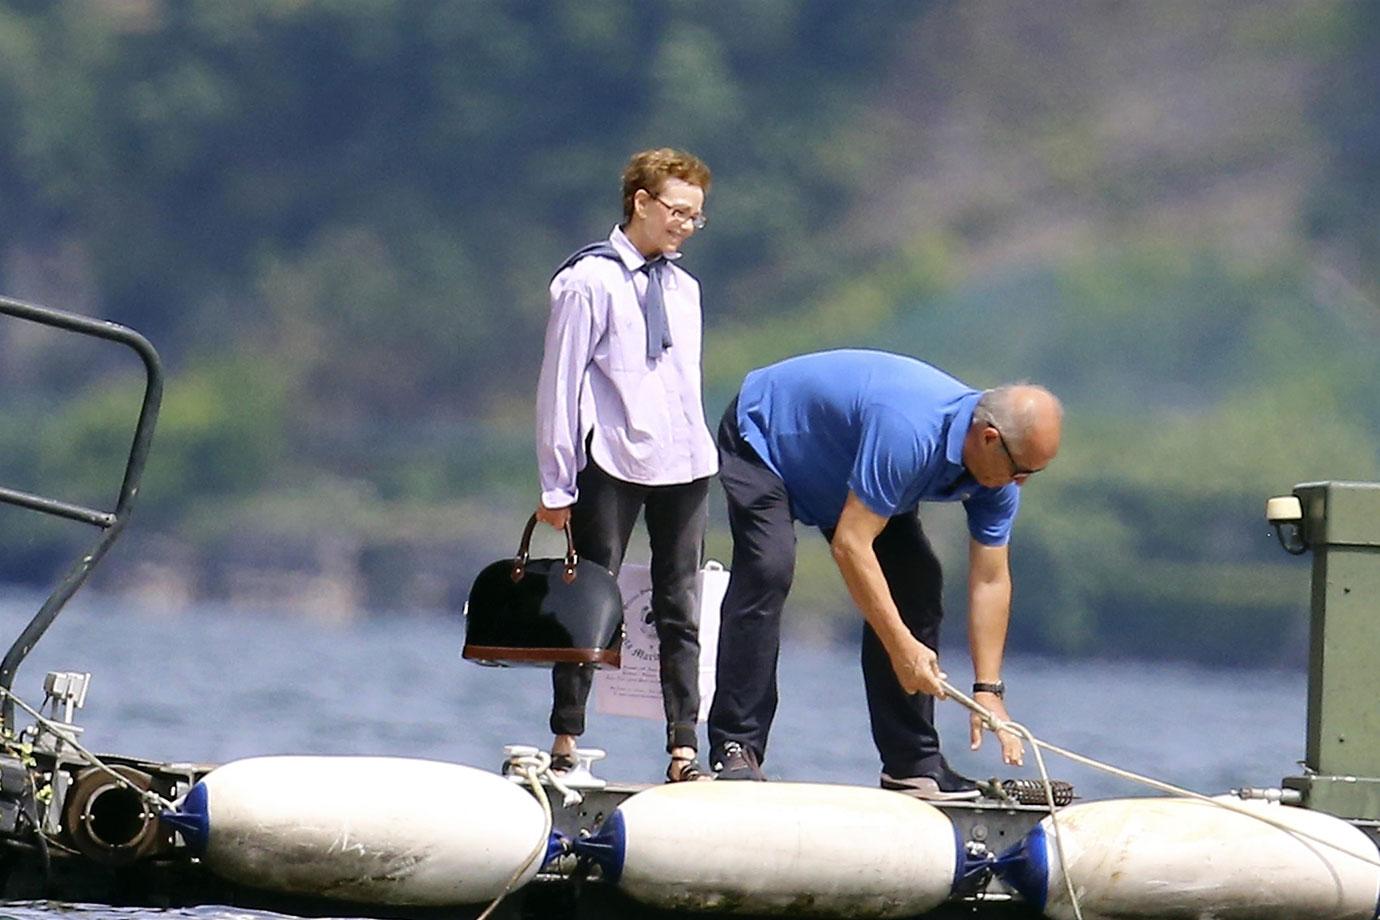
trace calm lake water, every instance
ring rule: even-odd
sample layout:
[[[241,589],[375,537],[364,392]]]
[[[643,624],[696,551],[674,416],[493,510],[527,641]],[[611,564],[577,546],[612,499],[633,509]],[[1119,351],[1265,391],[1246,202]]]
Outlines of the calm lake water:
[[[482,668],[458,658],[464,631],[459,617],[400,615],[341,624],[207,607],[160,617],[99,598],[85,598],[65,611],[19,670],[14,690],[36,706],[47,670],[90,671],[94,677],[79,719],[88,748],[157,760],[219,762],[266,753],[395,754],[497,768],[505,743],[547,744],[548,671]],[[1245,785],[1271,786],[1295,772],[1304,750],[1306,675],[1301,671],[1244,671],[1165,662],[1061,660],[1011,654],[1005,672],[1011,714],[1046,741],[1205,794]],[[780,664],[781,704],[765,769],[772,779],[875,784],[879,765],[869,736],[856,647],[796,641],[784,645]],[[585,744],[608,750],[599,774],[623,781],[659,782],[665,765],[659,722],[592,713]],[[955,768],[974,776],[1037,776],[1031,757],[1021,769],[1004,768],[990,735],[979,752],[968,751],[966,712],[950,701],[937,707],[947,755]],[[1084,798],[1150,794],[1148,790],[1051,756],[1051,775],[1072,781]],[[0,596],[0,634],[7,645],[38,608],[41,597]],[[10,904],[1,912],[13,916],[77,913],[100,920],[130,916],[125,910]],[[959,646],[941,655],[952,680],[961,688],[972,679],[965,651]],[[177,913],[223,920],[247,913],[221,909]]]

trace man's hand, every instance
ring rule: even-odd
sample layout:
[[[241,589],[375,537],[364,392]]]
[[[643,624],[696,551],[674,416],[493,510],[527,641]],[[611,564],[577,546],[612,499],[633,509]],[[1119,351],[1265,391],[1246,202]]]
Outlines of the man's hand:
[[[549,525],[557,530],[563,530],[569,521],[571,514],[571,506],[560,508],[548,508],[540,503],[535,513],[538,520]]]
[[[1024,745],[1020,737],[1008,731],[997,732],[1002,749],[1002,759],[1005,764],[1019,766],[1023,764]],[[1011,721],[1002,699],[995,694],[983,691],[974,694],[975,701],[988,710],[1000,721]],[[970,718],[970,748],[975,751],[981,746],[983,732],[986,727],[985,721],[976,713],[971,713]]]
[[[940,670],[937,653],[916,639],[910,638],[897,652],[890,655],[892,665],[901,686],[906,692],[912,694],[922,692],[943,699],[947,696],[940,682],[948,677]]]

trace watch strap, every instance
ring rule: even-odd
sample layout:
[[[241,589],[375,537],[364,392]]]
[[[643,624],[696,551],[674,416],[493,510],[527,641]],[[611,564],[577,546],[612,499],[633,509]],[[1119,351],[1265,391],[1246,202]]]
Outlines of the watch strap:
[[[972,690],[974,693],[983,692],[988,692],[993,694],[1000,698],[1004,698],[1005,686],[1003,681],[998,680],[994,682],[989,682],[977,681],[973,683]]]

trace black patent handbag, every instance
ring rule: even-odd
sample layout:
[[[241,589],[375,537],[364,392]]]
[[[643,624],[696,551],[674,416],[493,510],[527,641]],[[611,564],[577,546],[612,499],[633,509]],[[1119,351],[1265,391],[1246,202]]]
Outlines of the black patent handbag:
[[[465,609],[466,635],[461,657],[488,665],[548,666],[560,662],[586,663],[599,667],[620,667],[621,660],[623,604],[615,577],[602,565],[577,557],[569,524],[565,525],[566,557],[530,559],[530,542],[538,519],[534,514],[524,529],[517,555],[488,564],[479,574],[471,587]]]

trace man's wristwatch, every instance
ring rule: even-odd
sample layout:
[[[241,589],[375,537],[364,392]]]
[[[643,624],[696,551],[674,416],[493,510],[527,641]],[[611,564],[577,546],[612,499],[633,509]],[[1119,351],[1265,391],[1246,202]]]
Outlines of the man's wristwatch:
[[[979,681],[973,683],[972,688],[973,693],[986,692],[996,695],[999,699],[1004,698],[1005,686],[1003,681],[999,680],[994,682],[985,682]]]

